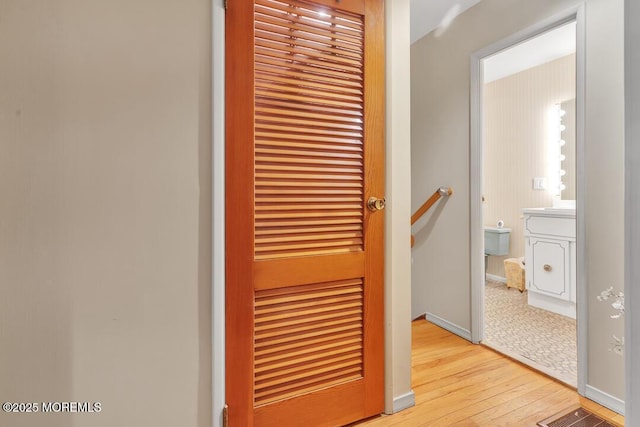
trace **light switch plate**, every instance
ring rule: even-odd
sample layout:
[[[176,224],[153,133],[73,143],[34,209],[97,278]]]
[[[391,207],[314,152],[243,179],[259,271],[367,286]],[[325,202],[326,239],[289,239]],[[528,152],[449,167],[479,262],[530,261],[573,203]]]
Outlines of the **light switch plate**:
[[[533,189],[536,190],[545,190],[546,188],[546,178],[544,177],[537,177],[533,178]]]

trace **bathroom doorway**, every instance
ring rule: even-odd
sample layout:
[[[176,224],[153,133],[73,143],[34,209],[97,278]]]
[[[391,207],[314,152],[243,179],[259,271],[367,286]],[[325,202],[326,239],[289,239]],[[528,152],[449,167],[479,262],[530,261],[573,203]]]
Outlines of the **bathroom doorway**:
[[[547,22],[474,55],[477,74],[475,84],[472,66],[472,86],[476,96],[472,108],[472,166],[472,249],[472,265],[473,339],[579,389],[582,377],[578,364],[579,342],[576,324],[580,320],[579,299],[579,238],[580,206],[578,170],[581,164],[581,131],[582,73],[580,65],[583,58],[578,35],[581,27],[579,10],[571,15]]]

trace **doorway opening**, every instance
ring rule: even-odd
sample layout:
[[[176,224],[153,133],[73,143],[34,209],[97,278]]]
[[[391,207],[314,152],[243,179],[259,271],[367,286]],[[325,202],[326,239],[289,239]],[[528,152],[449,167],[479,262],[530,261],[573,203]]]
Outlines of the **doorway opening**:
[[[486,269],[484,331],[483,343],[573,386],[577,386],[576,312],[575,250],[575,22],[571,22],[482,60],[483,76],[482,130],[483,134],[483,214]]]
[[[472,180],[476,191],[472,191],[472,249],[472,271],[479,272],[472,279],[473,339],[579,389],[581,375],[578,364],[579,344],[576,325],[580,320],[580,236],[578,224],[581,217],[580,203],[581,137],[582,88],[581,52],[578,41],[581,25],[577,12],[559,20],[542,24],[536,29],[524,32],[474,55],[475,74],[475,112],[472,116]]]

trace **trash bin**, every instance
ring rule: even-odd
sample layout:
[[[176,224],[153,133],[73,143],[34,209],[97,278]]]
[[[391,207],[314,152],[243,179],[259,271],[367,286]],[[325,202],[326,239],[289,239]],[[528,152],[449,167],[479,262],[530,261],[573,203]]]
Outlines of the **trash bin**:
[[[509,258],[504,260],[505,276],[506,274],[507,286],[509,288],[516,288],[521,292],[525,291],[525,278],[524,263],[523,258]]]

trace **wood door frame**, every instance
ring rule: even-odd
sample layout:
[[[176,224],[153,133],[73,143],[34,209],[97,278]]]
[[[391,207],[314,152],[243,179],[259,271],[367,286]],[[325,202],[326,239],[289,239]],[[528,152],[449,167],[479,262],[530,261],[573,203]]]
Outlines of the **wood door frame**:
[[[472,342],[479,343],[484,337],[484,244],[482,198],[482,154],[483,150],[482,131],[482,60],[503,50],[555,28],[572,21],[577,22],[576,35],[576,175],[577,189],[576,200],[577,244],[577,311],[576,315],[578,372],[577,378],[578,392],[585,396],[588,361],[587,332],[588,315],[587,308],[586,268],[584,260],[586,259],[585,232],[585,170],[584,151],[585,95],[585,58],[586,44],[585,21],[585,5],[580,4],[477,51],[472,54],[470,60],[470,80],[471,84],[470,103],[470,242],[471,254],[470,258],[471,284],[471,332]]]
[[[385,66],[387,100],[386,105],[386,196],[389,203],[385,219],[385,233],[388,237],[385,246],[385,311],[387,318],[385,326],[385,413],[393,413],[414,405],[414,394],[411,388],[411,322],[410,313],[404,309],[411,301],[411,252],[409,242],[411,230],[409,218],[411,214],[410,195],[410,100],[409,72],[410,68],[409,0],[385,1],[385,7],[387,62]],[[225,401],[225,236],[224,232],[225,216],[225,137],[224,115],[225,17],[224,0],[213,0],[212,5],[212,178],[212,243],[213,247],[212,274],[212,418],[214,427],[222,426]]]

